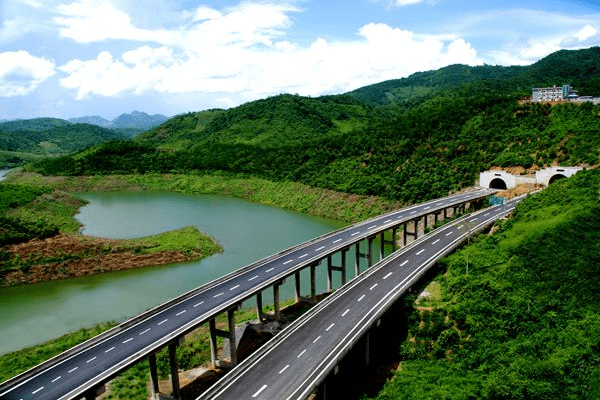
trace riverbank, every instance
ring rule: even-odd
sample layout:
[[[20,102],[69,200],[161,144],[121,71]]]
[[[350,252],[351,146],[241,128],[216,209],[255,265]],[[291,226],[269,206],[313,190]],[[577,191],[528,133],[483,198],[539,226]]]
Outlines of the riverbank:
[[[137,268],[197,260],[221,252],[223,248],[211,238],[193,227],[187,227],[153,236],[132,240],[112,240],[82,236],[79,232],[81,225],[74,217],[86,202],[78,197],[60,189],[60,185],[46,185],[40,180],[33,185],[20,180],[18,171],[15,178],[2,187],[2,197],[0,233],[2,245],[0,249],[0,287],[34,283]]]
[[[154,190],[195,194],[208,194],[234,197],[256,203],[268,205],[312,215],[334,219],[351,223],[357,222],[403,207],[402,203],[373,196],[363,196],[312,187],[296,182],[274,182],[242,174],[213,173],[200,175],[190,174],[103,175],[93,176],[43,176],[36,173],[16,171],[7,176],[7,183],[21,183],[36,186],[48,186],[68,192],[118,191],[127,190]]]

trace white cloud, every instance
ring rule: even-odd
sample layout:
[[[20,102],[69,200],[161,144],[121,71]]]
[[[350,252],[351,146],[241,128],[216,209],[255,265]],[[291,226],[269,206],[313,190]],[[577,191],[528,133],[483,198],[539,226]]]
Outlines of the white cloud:
[[[59,6],[57,10],[60,15],[53,19],[60,27],[59,33],[61,37],[68,38],[80,43],[89,43],[103,41],[111,39],[122,39],[139,41],[168,42],[173,41],[167,30],[158,30],[154,31],[137,28],[133,25],[130,16],[125,12],[116,8],[109,2],[98,0],[81,0],[74,3]]]
[[[598,34],[598,32],[595,28],[590,25],[586,25],[578,32],[574,35],[580,42],[582,42]]]
[[[287,41],[278,41],[278,28],[287,26],[289,21],[281,16],[282,11],[275,7],[270,11],[281,18],[259,18],[255,8],[250,14],[257,16],[243,23],[238,12],[249,15],[240,9],[221,15],[202,10],[201,15],[205,22],[186,34],[191,38],[182,49],[169,46],[154,47],[145,46],[123,53],[118,59],[108,52],[103,52],[94,60],[74,60],[59,68],[67,76],[59,81],[65,87],[77,90],[77,98],[82,99],[93,95],[115,96],[130,92],[188,93],[192,92],[241,94],[249,99],[285,92],[313,95],[342,92],[367,84],[389,79],[402,77],[421,70],[438,68],[453,63],[480,64],[477,54],[471,45],[461,38],[450,36],[416,35],[412,32],[391,27],[385,24],[367,24],[360,29],[355,40],[328,41],[320,37],[308,46],[303,47]],[[259,14],[269,14],[269,9],[263,9]]]
[[[412,5],[420,3],[424,1],[425,0],[394,0],[393,3],[394,5],[402,7],[403,6]]]
[[[43,82],[55,74],[55,64],[47,59],[36,57],[27,52],[28,51],[22,51],[6,52],[0,53],[0,97],[7,97],[22,96],[32,92]]]
[[[494,61],[504,65],[528,65],[559,50],[575,50],[600,45],[600,36],[595,28],[590,25],[586,25],[580,29],[557,33],[539,38],[529,38],[509,43],[505,49],[492,51],[490,53]]]

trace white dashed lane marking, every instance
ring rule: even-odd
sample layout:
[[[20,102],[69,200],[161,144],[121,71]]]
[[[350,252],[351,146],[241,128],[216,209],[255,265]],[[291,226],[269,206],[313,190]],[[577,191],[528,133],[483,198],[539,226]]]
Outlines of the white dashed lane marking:
[[[353,233],[352,232],[351,236],[355,236],[361,233],[359,232],[361,231],[358,231]]]
[[[305,349],[300,353],[298,354],[297,358],[300,358],[306,351],[306,349]]]
[[[300,259],[305,257],[308,256],[308,253],[306,253],[302,255],[298,258]]]
[[[193,306],[194,308],[204,303],[204,301],[202,301],[198,303]]]
[[[157,324],[157,325],[161,325],[166,322],[168,321],[168,319],[164,319],[164,320],[158,323]]]
[[[449,236],[454,233],[452,231],[448,233],[444,236]]]
[[[418,255],[422,254],[425,250],[426,249],[424,249],[420,250],[420,251],[415,254]]]
[[[44,389],[43,385],[42,387],[41,387],[36,390],[32,392],[32,395],[34,395]]]
[[[376,283],[372,286],[371,286],[369,290],[372,291],[376,287],[379,285]]]
[[[145,330],[138,335],[142,335],[146,333],[152,329],[150,328],[149,328]]]
[[[182,311],[176,314],[176,316],[178,316],[183,314],[187,311],[185,310]],[[230,290],[232,290],[231,288]]]
[[[115,347],[111,347],[111,348],[106,350],[105,353],[107,353],[115,349]]]
[[[435,240],[432,244],[433,245],[434,245],[440,241],[440,239]]]
[[[54,380],[50,381],[53,383],[59,380],[60,378],[61,380],[61,376],[56,377]]]
[[[314,251],[317,252],[318,252],[324,249],[325,247],[326,246],[322,246],[318,248]]]
[[[406,265],[408,262],[408,260],[405,261],[400,265],[401,267]]]
[[[250,281],[254,280],[258,278],[258,275],[255,275],[255,276],[247,280]]]
[[[89,363],[95,360],[97,357],[94,357],[86,361],[86,363]]]
[[[336,323],[332,323],[325,331],[330,331],[328,330],[332,329],[335,324]]]
[[[133,338],[130,338],[122,342],[124,344],[129,342],[133,340]]]
[[[286,371],[289,367],[291,365],[287,364],[289,365],[286,365],[283,369],[279,371],[279,374],[281,374]]]
[[[347,309],[344,311],[345,312],[340,315],[343,317],[347,315],[347,314],[350,310],[351,309]]]
[[[292,260],[294,259],[291,259],[283,263],[283,265],[286,265],[294,261]]]
[[[240,285],[239,284],[229,289],[231,291],[232,291],[240,287]]]
[[[255,398],[259,396],[261,392],[262,393],[268,386],[269,385],[264,385],[251,397]]]
[[[321,339],[321,336],[318,336],[313,342],[313,344],[317,342],[317,341]]]
[[[213,296],[213,298],[216,298],[223,295],[225,293],[220,293],[218,294]]]
[[[390,272],[382,278],[385,280],[390,277],[390,276],[394,273]]]
[[[78,367],[74,367],[74,368],[68,371],[68,373],[74,372],[74,371],[78,369]]]
[[[266,273],[273,271],[274,269],[275,268],[271,268],[265,271],[268,272]]]
[[[367,296],[363,295],[357,300],[359,302],[363,300],[363,299]]]
[[[338,239],[333,242],[334,244],[337,243],[341,242],[342,240],[343,239]]]

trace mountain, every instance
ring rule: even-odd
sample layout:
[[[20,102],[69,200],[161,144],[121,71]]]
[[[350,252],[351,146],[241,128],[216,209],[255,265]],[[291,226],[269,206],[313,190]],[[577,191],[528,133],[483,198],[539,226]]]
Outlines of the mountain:
[[[111,121],[108,120],[100,116],[95,115],[93,116],[88,116],[76,118],[72,118],[68,121],[75,124],[78,123],[83,123],[95,125],[107,128],[111,125]]]
[[[70,123],[83,123],[95,125],[110,129],[121,129],[126,136],[133,136],[132,132],[137,133],[142,132],[157,126],[163,123],[170,118],[160,114],[150,115],[144,112],[133,111],[132,113],[128,114],[125,113],[120,115],[111,121],[96,115],[68,119]]]
[[[42,154],[64,154],[107,141],[125,139],[123,133],[88,124],[74,124],[68,121],[54,118],[39,118],[35,119],[11,121],[0,123],[0,150],[14,152]]]
[[[122,114],[111,121],[109,128],[134,128],[143,131],[150,129],[163,123],[170,118],[160,114],[150,115],[144,112],[133,111],[131,114]]]
[[[473,184],[481,171],[491,167],[520,165],[527,169],[553,164],[568,165],[600,165],[600,107],[589,103],[552,105],[520,101],[531,94],[532,87],[570,83],[582,94],[600,95],[600,52],[599,47],[575,51],[560,51],[528,67],[470,66],[456,65],[362,88],[347,94],[314,98],[285,94],[251,102],[226,110],[211,110],[180,115],[126,142],[101,145],[70,157],[43,161],[38,165],[39,171],[49,174],[96,174],[119,173],[221,171],[256,175],[273,181],[286,180],[297,181],[313,186],[364,195],[377,195],[408,203],[440,196]]]

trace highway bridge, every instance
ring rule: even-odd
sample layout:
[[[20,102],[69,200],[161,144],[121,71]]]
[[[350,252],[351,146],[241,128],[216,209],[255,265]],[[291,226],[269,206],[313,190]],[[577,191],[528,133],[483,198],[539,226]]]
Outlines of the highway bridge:
[[[201,396],[201,400],[306,399],[331,374],[335,374],[338,365],[346,353],[375,326],[385,311],[392,305],[441,257],[452,251],[472,234],[483,229],[512,211],[519,199],[515,199],[504,205],[497,205],[458,219],[436,230],[383,260],[338,290],[301,317],[244,361]],[[324,398],[341,398],[333,393],[325,393]],[[369,348],[367,337],[367,354]]]
[[[438,220],[481,201],[496,191],[483,189],[426,202],[390,213],[332,232],[256,262],[193,290],[133,318],[106,332],[57,356],[12,379],[0,384],[0,400],[18,399],[93,399],[101,391],[105,383],[140,360],[149,358],[153,390],[158,390],[155,353],[168,345],[171,361],[172,381],[175,397],[180,396],[175,349],[183,336],[205,323],[210,325],[213,361],[216,365],[216,336],[224,336],[231,342],[230,367],[236,366],[235,331],[234,312],[243,301],[256,296],[257,316],[262,317],[262,295],[264,290],[273,287],[275,318],[279,315],[279,287],[286,278],[294,276],[297,300],[301,298],[300,271],[310,267],[311,299],[316,297],[316,267],[327,259],[328,287],[332,291],[332,274],[338,272],[341,276],[342,284],[346,283],[346,255],[354,246],[355,260],[355,276],[360,272],[360,259],[366,260],[367,268],[373,265],[373,241],[379,236],[381,240],[380,260],[383,256],[386,231],[392,231],[394,239],[402,228],[404,245],[408,244],[408,238],[417,239],[419,234],[418,223],[425,227]],[[225,311],[228,315],[230,331],[217,330],[215,326],[215,318]],[[342,265],[333,266],[331,259],[335,253],[341,253]],[[367,253],[361,253],[361,242],[367,242]]]

